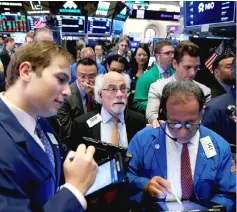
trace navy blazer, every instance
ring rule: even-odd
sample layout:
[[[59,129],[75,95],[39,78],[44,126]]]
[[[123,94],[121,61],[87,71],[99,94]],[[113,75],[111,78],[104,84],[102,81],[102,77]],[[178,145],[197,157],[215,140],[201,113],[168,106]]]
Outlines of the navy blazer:
[[[224,205],[228,212],[232,212],[235,206],[235,199],[234,195],[236,192],[236,173],[232,173],[231,170],[232,160],[230,148],[227,142],[221,137],[212,131],[201,125],[200,130],[200,139],[209,136],[213,143],[217,154],[211,158],[207,158],[204,152],[204,150],[200,142],[199,143],[194,176],[194,195],[196,201],[205,202],[210,201],[215,203]],[[146,128],[138,132],[129,143],[128,152],[132,153],[132,158],[130,162],[127,174],[128,180],[127,192],[129,196],[129,200],[132,202],[140,203],[146,200],[144,190],[145,186],[152,177],[156,176],[160,176],[165,179],[167,179],[167,169],[166,146],[165,134],[160,127],[155,129],[151,127],[146,127]],[[150,201],[155,199],[147,197]],[[155,147],[159,144],[159,148]]]
[[[236,145],[236,122],[230,119],[230,117],[226,115],[228,105],[232,105],[236,106],[236,89],[232,88],[230,92],[227,93],[214,98],[210,100],[207,104],[204,115],[203,114],[202,124],[208,128],[214,131],[220,135],[230,143]],[[236,152],[235,146],[232,150],[234,152]]]
[[[59,183],[61,168],[61,159],[59,149],[57,142],[51,143],[55,159],[55,171],[46,154],[29,133],[25,130],[2,100],[0,99],[0,150],[0,211],[7,211],[11,212],[18,211],[55,211],[59,212],[68,211],[84,211],[81,205],[75,196],[66,187],[56,193]],[[53,130],[44,118],[40,119],[40,124],[47,137],[50,134],[54,135]]]

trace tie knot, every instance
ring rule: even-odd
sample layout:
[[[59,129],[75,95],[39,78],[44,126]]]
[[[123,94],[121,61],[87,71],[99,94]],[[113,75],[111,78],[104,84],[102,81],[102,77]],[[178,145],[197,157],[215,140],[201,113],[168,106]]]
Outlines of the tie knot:
[[[117,117],[113,117],[113,123],[116,124],[118,123],[118,118]]]
[[[41,131],[41,127],[39,121],[37,119],[36,124],[35,131],[37,132]]]

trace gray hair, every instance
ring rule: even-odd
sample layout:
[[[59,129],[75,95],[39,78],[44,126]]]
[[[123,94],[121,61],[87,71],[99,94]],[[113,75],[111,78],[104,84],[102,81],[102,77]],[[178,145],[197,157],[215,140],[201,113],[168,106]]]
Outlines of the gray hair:
[[[99,74],[101,75],[97,75],[95,79],[94,91],[95,95],[95,101],[100,104],[102,104],[102,100],[101,95],[100,95],[103,88],[105,82],[104,78],[105,74]],[[129,75],[124,73],[120,74],[123,76],[126,86],[127,89],[130,89],[130,85],[131,81]]]
[[[205,101],[205,97],[203,92],[199,86],[195,83],[191,81],[175,81],[177,82],[172,82],[167,84],[163,89],[161,100],[161,102],[160,104],[162,108],[166,108],[166,104],[169,97],[172,96],[176,98],[178,102],[186,102],[187,98],[188,97],[192,96],[196,98],[196,99],[199,103],[199,110],[200,112],[203,108]]]
[[[34,33],[33,38],[34,41],[36,41],[40,40],[38,36],[38,34],[40,34],[42,32],[47,33],[53,36],[53,34],[51,30],[47,28],[39,28],[41,29],[37,29]]]

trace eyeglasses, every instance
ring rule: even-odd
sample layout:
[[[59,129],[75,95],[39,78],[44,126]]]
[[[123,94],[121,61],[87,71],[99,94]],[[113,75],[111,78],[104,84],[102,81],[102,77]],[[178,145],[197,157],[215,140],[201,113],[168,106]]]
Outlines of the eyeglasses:
[[[173,55],[174,55],[174,51],[170,51],[166,52],[161,52],[158,54],[164,54],[168,56]]]
[[[171,121],[167,121],[167,123],[168,127],[175,130],[179,130],[183,127],[184,127],[189,131],[193,131],[197,130],[200,126],[200,123],[196,124],[198,123],[185,123],[185,124],[170,122]]]
[[[119,89],[122,93],[127,93],[129,89],[128,89],[124,86],[123,86],[119,88],[118,88],[115,86],[110,86],[106,89],[102,89],[102,90],[106,90],[108,93],[112,94],[116,94]]]

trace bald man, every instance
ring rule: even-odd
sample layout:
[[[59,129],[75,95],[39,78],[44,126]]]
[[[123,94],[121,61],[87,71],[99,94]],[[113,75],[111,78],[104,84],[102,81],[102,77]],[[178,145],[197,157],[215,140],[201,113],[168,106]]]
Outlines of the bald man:
[[[34,34],[33,39],[35,41],[41,41],[45,40],[47,41],[51,41],[53,42],[54,40],[52,31],[47,28],[42,28],[37,30],[36,30]]]

